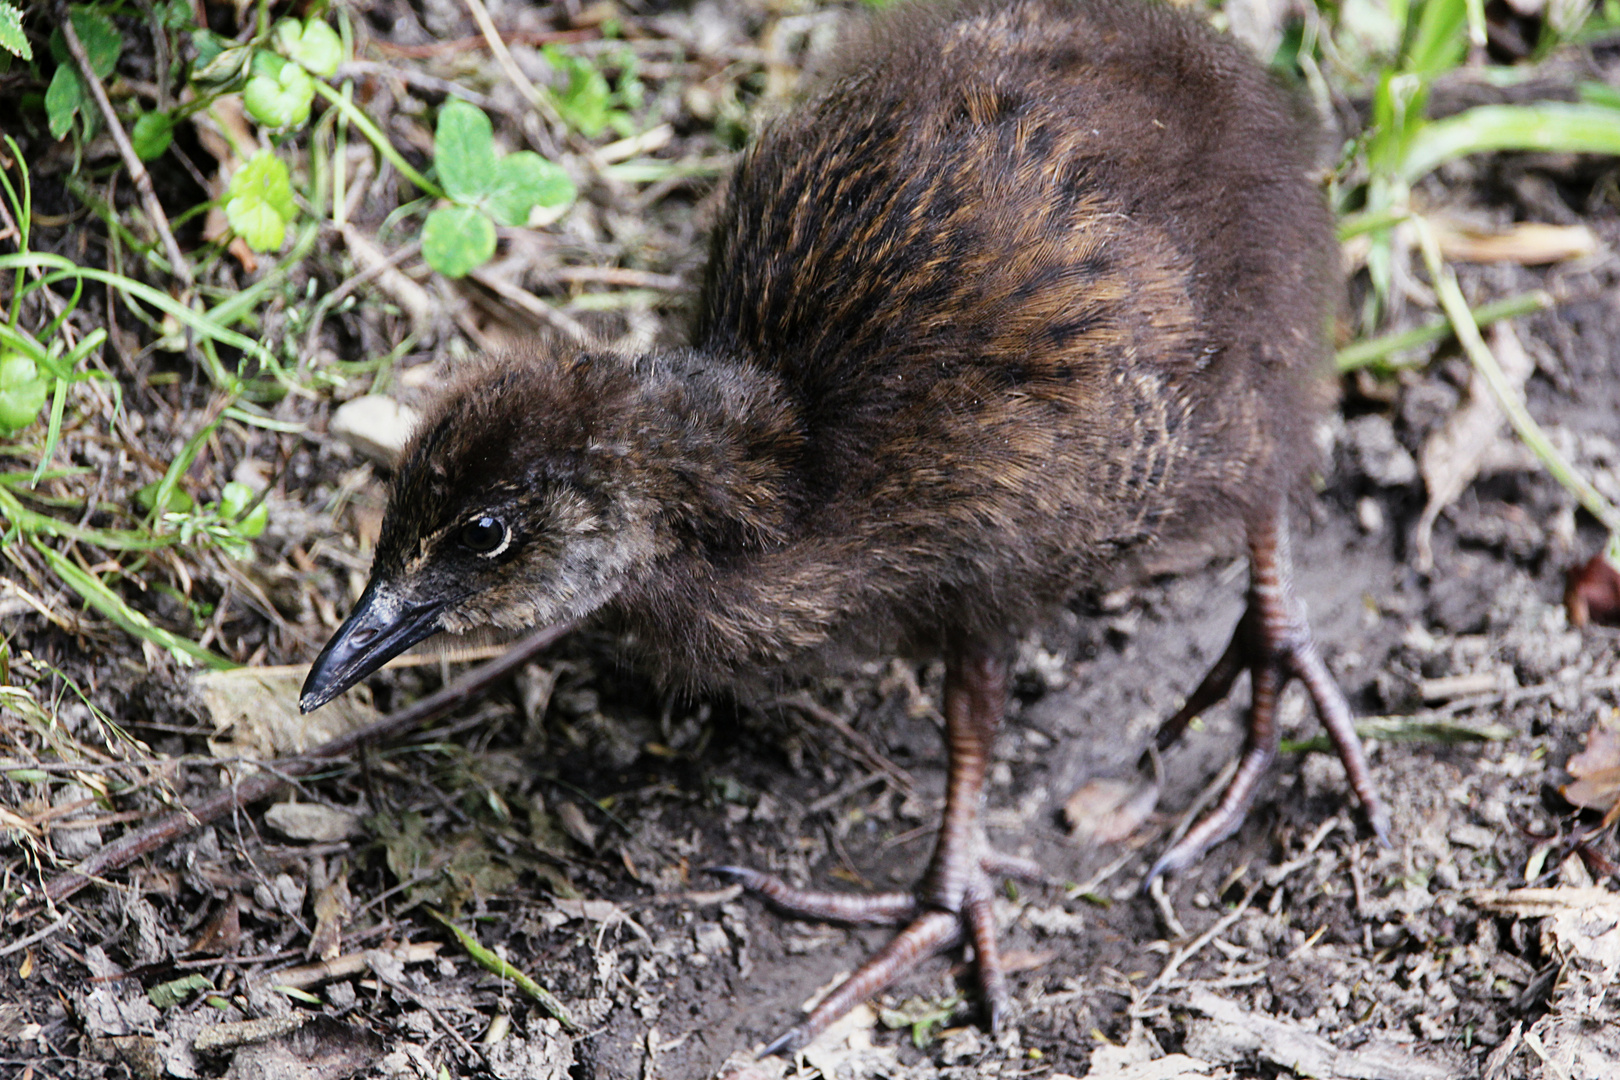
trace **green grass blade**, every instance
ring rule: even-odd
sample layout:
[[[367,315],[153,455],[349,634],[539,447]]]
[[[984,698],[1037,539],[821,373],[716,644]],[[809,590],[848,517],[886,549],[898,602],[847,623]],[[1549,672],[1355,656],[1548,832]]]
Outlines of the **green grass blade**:
[[[145,615],[131,608],[96,576],[86,572],[70,560],[35,538],[34,545],[61,579],[83,598],[86,603],[128,633],[163,647],[179,657],[185,657],[216,670],[229,670],[240,666],[225,658],[153,624]]]
[[[1457,66],[1466,53],[1468,38],[1464,31],[1469,22],[1469,0],[1425,0],[1406,50],[1405,71],[1423,76],[1426,82]]]
[[[456,936],[457,940],[474,960],[487,970],[501,978],[510,980],[523,992],[539,1003],[569,1031],[580,1031],[580,1027],[560,1001],[556,997],[526,974],[509,964],[440,912],[429,908],[429,913]]]
[[[1425,125],[1412,134],[1399,173],[1407,183],[1415,182],[1445,162],[1475,153],[1498,151],[1580,152],[1620,155],[1620,111],[1595,104],[1547,103],[1535,105],[1483,105]]]
[[[1453,332],[1450,319],[1441,316],[1421,326],[1409,330],[1354,342],[1336,353],[1337,371],[1344,372],[1378,364],[1393,354],[1421,347],[1450,337]],[[1501,320],[1514,318],[1551,307],[1555,301],[1546,291],[1536,290],[1482,305],[1472,311],[1476,326],[1484,326]]]
[[[0,271],[17,268],[39,267],[53,277],[64,279],[81,278],[105,284],[172,316],[199,336],[239,350],[252,356],[268,369],[275,370],[278,362],[267,348],[257,341],[220,324],[207,313],[197,311],[175,300],[166,293],[125,276],[91,267],[82,267],[61,256],[38,252],[0,255]],[[238,387],[226,386],[228,390],[236,391]]]
[[[163,520],[170,507],[171,499],[182,477],[191,466],[207,440],[217,429],[221,420],[221,414],[217,414],[189,438],[169,466],[154,492],[151,522],[154,526]]]
[[[1468,357],[1491,391],[1517,434],[1553,477],[1610,532],[1620,532],[1620,511],[1608,501],[1550,441],[1541,427],[1530,414],[1520,393],[1509,385],[1491,350],[1484,341],[1453,273],[1443,260],[1438,241],[1429,225],[1419,216],[1412,220],[1416,227],[1419,243],[1436,295]]]
[[[341,111],[346,119],[363,133],[383,157],[393,165],[404,176],[421,190],[435,198],[445,198],[443,190],[410,165],[392,145],[387,136],[354,104],[318,78],[313,83],[315,90]]]
[[[99,529],[74,525],[28,509],[10,492],[0,486],[0,517],[21,532],[34,536],[49,536],[93,545],[111,551],[150,551],[172,546],[178,543],[178,536],[155,536],[144,531]]]

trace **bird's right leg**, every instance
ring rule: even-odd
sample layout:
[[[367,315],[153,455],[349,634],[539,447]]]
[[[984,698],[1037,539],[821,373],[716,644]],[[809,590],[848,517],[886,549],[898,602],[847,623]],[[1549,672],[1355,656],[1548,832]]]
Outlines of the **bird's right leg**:
[[[1000,653],[982,641],[967,640],[948,651],[944,700],[948,765],[945,807],[933,857],[915,892],[857,895],[796,889],[770,875],[739,867],[718,867],[713,871],[758,895],[778,911],[794,917],[847,923],[903,925],[894,938],[825,998],[802,1022],[769,1045],[766,1055],[800,1049],[839,1017],[911,971],[922,961],[966,938],[974,945],[975,961],[993,1031],[1003,1022],[1009,1002],[992,913],[993,877],[1004,875],[1039,880],[1044,876],[1034,864],[994,852],[987,843],[982,822],[983,790],[994,739],[1006,705],[1007,665]]]

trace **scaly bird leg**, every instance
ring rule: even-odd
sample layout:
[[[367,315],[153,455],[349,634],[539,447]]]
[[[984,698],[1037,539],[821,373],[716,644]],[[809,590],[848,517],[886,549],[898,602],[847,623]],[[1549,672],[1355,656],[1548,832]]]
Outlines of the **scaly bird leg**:
[[[920,962],[966,938],[971,941],[992,1030],[998,1030],[1006,1016],[1010,999],[1000,959],[992,911],[993,874],[1040,880],[1043,876],[1039,866],[989,850],[981,818],[985,779],[994,740],[1005,707],[1007,671],[1005,660],[983,642],[972,640],[955,645],[948,654],[944,701],[948,762],[946,803],[933,857],[915,892],[862,896],[794,889],[773,876],[738,867],[716,867],[712,872],[743,885],[775,909],[789,916],[857,924],[906,924],[892,940],[814,1008],[807,1018],[766,1047],[766,1055],[792,1052],[808,1044],[838,1018],[914,969]]]
[[[1387,845],[1390,825],[1388,814],[1374,788],[1348,703],[1319,655],[1302,609],[1293,592],[1289,538],[1284,511],[1280,507],[1257,520],[1250,528],[1251,579],[1249,605],[1226,650],[1180,710],[1163,725],[1156,738],[1161,751],[1180,736],[1193,717],[1225,697],[1242,669],[1251,674],[1252,694],[1244,752],[1237,771],[1216,807],[1158,859],[1146,878],[1149,884],[1162,873],[1184,869],[1241,826],[1262,778],[1277,753],[1278,735],[1275,719],[1276,702],[1289,681],[1298,678],[1309,691],[1321,721],[1345,767],[1352,786],[1378,839]]]

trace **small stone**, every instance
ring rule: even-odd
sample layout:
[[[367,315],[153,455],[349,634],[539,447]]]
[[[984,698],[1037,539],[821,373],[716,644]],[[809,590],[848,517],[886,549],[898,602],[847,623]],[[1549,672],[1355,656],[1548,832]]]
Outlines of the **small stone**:
[[[1370,535],[1380,533],[1385,525],[1385,516],[1382,507],[1377,500],[1370,497],[1363,497],[1357,501],[1356,509],[1358,523],[1362,531]]]
[[[1345,445],[1365,476],[1383,487],[1403,487],[1419,478],[1416,460],[1396,439],[1393,427],[1387,418],[1378,414],[1369,414],[1350,421],[1345,428]]]
[[[344,403],[334,411],[329,423],[329,432],[377,463],[390,467],[397,463],[419,420],[417,411],[384,395],[367,395]]]
[[[1487,850],[1493,846],[1497,836],[1496,832],[1485,827],[1462,822],[1452,827],[1449,833],[1449,837],[1452,843],[1459,846],[1479,850]]]
[[[316,804],[302,803],[279,803],[266,811],[266,823],[290,839],[318,843],[330,843],[340,841],[361,831],[359,820],[355,815]]]

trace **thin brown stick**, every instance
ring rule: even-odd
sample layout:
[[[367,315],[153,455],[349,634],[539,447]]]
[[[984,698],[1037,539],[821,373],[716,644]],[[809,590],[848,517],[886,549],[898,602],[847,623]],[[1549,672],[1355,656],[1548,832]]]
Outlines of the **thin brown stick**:
[[[72,870],[64,871],[45,884],[42,901],[25,902],[7,920],[14,923],[37,912],[40,903],[57,904],[98,878],[174,841],[209,822],[273,794],[296,778],[365,745],[390,740],[480,696],[490,685],[511,673],[565,635],[573,627],[565,623],[538,629],[516,642],[504,655],[476,669],[432,695],[361,728],[335,738],[300,756],[267,762],[265,771],[129,834],[95,852]]]
[[[171,272],[189,287],[193,282],[192,273],[172,233],[165,213],[155,194],[148,174],[120,123],[103,86],[92,66],[87,52],[74,27],[66,3],[59,3],[56,8],[65,43],[94,99],[112,135],[121,157],[140,195],[146,211],[171,263]]]

